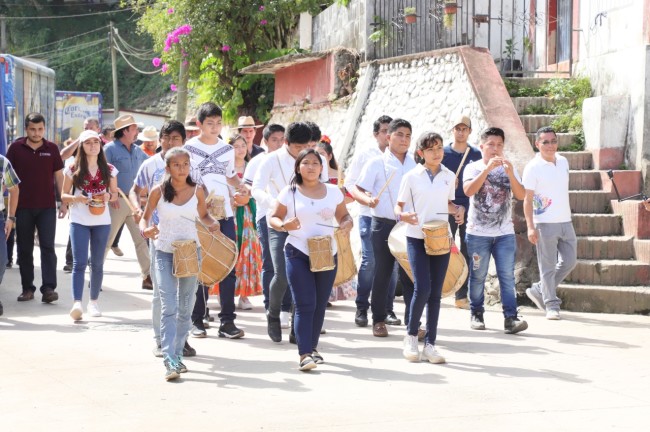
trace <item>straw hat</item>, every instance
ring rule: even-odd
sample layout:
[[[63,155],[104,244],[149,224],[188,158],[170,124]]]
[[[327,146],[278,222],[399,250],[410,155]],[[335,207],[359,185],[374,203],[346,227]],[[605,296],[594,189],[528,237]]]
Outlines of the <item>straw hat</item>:
[[[186,131],[196,131],[200,128],[196,125],[197,121],[196,115],[191,117],[187,117],[184,124]]]
[[[144,124],[135,122],[134,116],[126,114],[121,116],[114,120],[115,131],[125,128],[134,124],[138,125],[139,127],[144,126],[142,125]]]
[[[159,136],[159,132],[157,130],[155,126],[148,126],[143,129],[143,131],[138,135],[137,139],[141,141],[158,141]]]
[[[264,126],[265,125],[256,125],[254,120],[253,117],[249,116],[240,116],[238,120],[238,124],[237,128],[260,128]]]

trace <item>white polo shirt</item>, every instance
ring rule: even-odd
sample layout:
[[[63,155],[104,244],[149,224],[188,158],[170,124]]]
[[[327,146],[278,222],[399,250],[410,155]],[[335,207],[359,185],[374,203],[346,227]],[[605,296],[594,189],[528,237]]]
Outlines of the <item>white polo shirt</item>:
[[[395,219],[394,207],[396,203],[402,178],[406,173],[416,167],[416,163],[410,154],[406,154],[403,164],[390,150],[386,150],[382,155],[374,157],[366,163],[356,184],[376,197],[379,192],[394,172],[396,172],[388,186],[379,199],[379,203],[376,207],[371,209],[371,216],[389,219]]]
[[[345,185],[348,190],[356,184],[366,163],[373,158],[382,155],[381,150],[376,145],[364,150],[356,153],[351,163],[346,172]],[[364,216],[371,216],[371,208],[359,203],[359,215]]]
[[[556,153],[556,163],[545,161],[538,153],[525,167],[523,173],[523,184],[526,190],[534,191],[533,204],[533,217],[534,223],[560,223],[571,222],[571,212],[569,198],[569,164],[567,159]]]
[[[214,192],[215,195],[223,196],[226,214],[226,217],[233,217],[233,212],[230,197],[229,187],[227,184],[227,178],[231,178],[236,176],[235,165],[235,156],[233,147],[220,140],[215,145],[209,145],[201,142],[197,136],[187,141],[183,148],[184,148],[190,153],[191,157],[192,169],[200,172],[201,181],[207,188],[209,192]],[[195,173],[192,173],[192,177],[195,177]]]
[[[422,227],[424,223],[436,220],[448,221],[448,202],[455,198],[455,174],[442,165],[440,170],[432,179],[430,173],[424,165],[418,164],[414,169],[403,176],[396,201],[404,203],[404,211],[409,212],[414,211],[418,217],[418,225],[407,224],[406,236],[412,238],[423,239]]]
[[[248,185],[252,187],[255,175],[262,163],[269,155],[268,153],[262,153],[251,159],[246,166],[245,171],[243,177],[243,181]],[[266,214],[269,210],[268,206],[261,202],[256,200],[255,202],[257,207],[256,214],[256,222],[260,220],[261,218],[266,216]]]
[[[289,185],[293,177],[294,169],[296,160],[288,151],[287,145],[284,146],[265,157],[256,171],[253,180],[252,195],[255,199],[258,206],[263,206],[267,208],[267,217],[273,209],[275,205],[275,201],[279,193],[284,187]],[[321,155],[321,160],[323,167],[320,180],[326,184],[329,180],[328,176],[327,163]],[[263,213],[258,210],[258,214]]]

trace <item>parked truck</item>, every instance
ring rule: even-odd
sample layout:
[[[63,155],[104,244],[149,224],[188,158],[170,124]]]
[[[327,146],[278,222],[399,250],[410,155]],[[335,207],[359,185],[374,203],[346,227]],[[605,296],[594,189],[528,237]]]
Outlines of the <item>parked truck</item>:
[[[24,124],[24,117],[31,112],[39,112],[46,118],[46,130],[45,137],[50,140],[54,140],[56,107],[55,106],[55,72],[51,69],[33,62],[7,54],[0,54],[0,129],[0,154],[6,155],[7,146],[17,138],[25,135]]]

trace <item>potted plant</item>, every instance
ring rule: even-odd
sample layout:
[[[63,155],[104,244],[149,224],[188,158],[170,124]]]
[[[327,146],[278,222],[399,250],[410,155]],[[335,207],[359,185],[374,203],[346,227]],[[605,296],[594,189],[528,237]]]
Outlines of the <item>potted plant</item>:
[[[405,23],[410,24],[412,24],[416,22],[417,18],[416,12],[416,8],[414,7],[405,7],[404,10],[404,15]]]
[[[453,15],[457,13],[457,10],[458,6],[456,0],[445,0],[444,9],[445,14],[448,15]]]
[[[516,46],[516,43],[513,38],[510,38],[505,40],[505,48],[503,54],[505,57],[502,62],[502,70],[505,74],[506,77],[521,76],[521,74],[513,74],[512,71],[521,69],[521,61],[514,58],[518,50]]]
[[[453,14],[445,14],[443,17],[443,25],[445,28],[450,29],[453,27],[454,23],[454,19],[455,15]]]

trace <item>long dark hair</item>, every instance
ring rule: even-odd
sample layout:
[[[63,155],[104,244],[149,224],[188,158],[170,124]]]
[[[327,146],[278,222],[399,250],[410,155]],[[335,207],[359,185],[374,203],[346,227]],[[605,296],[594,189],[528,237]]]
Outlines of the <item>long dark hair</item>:
[[[240,134],[236,134],[228,140],[228,144],[233,147],[235,142],[240,139],[244,141],[245,145],[247,146],[246,150],[246,154],[244,158],[245,162],[249,162],[250,160],[250,155],[248,151],[248,144],[245,138]]]
[[[328,137],[326,142],[323,138],[326,138],[326,136],[323,136],[320,142],[317,145],[317,147],[324,149],[328,155],[328,156],[332,156],[329,162],[329,167],[335,170],[338,170],[338,165],[336,161],[335,157],[333,153],[333,149],[330,143]]]
[[[300,173],[300,165],[302,161],[309,155],[315,155],[322,168],[322,162],[321,155],[314,149],[306,149],[301,151],[296,159],[294,166],[294,174],[291,180],[290,185],[292,190],[295,191],[298,185],[303,185],[303,179]]]
[[[86,154],[83,146],[83,142],[79,143],[79,144],[74,163],[74,171],[72,177],[72,181],[75,188],[83,190],[84,181],[87,175],[89,175],[87,155]],[[108,190],[110,182],[110,169],[104,153],[100,138],[100,150],[97,159],[98,168],[101,176],[101,184]]]
[[[424,158],[420,156],[417,152],[417,150],[423,151],[430,148],[439,143],[442,147],[444,142],[442,136],[437,133],[433,132],[424,132],[418,139],[416,146],[416,150],[414,156],[415,162],[419,164],[424,164],[425,162]]]
[[[166,202],[172,202],[177,193],[171,183],[171,175],[168,173],[166,173],[162,185],[162,191],[163,197]],[[183,155],[187,157],[190,161],[190,153],[182,147],[174,147],[166,152],[165,157],[165,161],[166,167],[170,167],[170,162],[172,158]],[[186,183],[191,186],[196,186],[196,183],[192,179],[189,173],[186,179]]]

